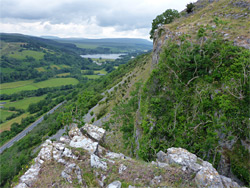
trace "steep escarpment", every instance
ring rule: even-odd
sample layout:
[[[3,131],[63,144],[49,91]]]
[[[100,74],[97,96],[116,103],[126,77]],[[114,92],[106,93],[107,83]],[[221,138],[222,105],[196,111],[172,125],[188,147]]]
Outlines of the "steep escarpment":
[[[195,6],[194,12],[190,14],[182,13],[183,16],[172,23],[161,27],[156,32],[154,38],[154,47],[152,57],[152,72],[149,78],[143,82],[138,83],[128,99],[113,109],[113,115],[110,122],[111,132],[121,131],[124,141],[123,145],[131,156],[137,156],[149,161],[155,159],[157,153],[161,150],[165,151],[171,147],[182,147],[208,161],[222,174],[242,184],[249,185],[250,170],[249,161],[249,90],[249,77],[250,54],[249,49],[250,45],[249,20],[249,1],[234,1],[222,0],[220,1],[198,1]]]

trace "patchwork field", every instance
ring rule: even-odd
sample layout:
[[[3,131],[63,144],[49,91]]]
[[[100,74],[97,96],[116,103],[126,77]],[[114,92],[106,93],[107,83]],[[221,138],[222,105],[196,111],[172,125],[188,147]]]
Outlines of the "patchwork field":
[[[5,108],[14,107],[18,109],[20,109],[27,110],[29,105],[32,103],[36,103],[40,101],[41,100],[45,99],[46,95],[42,95],[44,96],[34,97],[26,98],[22,100],[20,100],[13,102],[8,102],[5,104],[1,106],[4,106]]]
[[[34,83],[34,81],[33,80],[23,81],[14,82],[8,83],[0,84],[0,94],[11,94],[22,91],[27,90],[35,90],[40,88],[51,87],[55,87],[65,85],[70,85],[70,84],[74,85],[78,84],[79,81],[77,79],[73,78],[55,78],[47,80],[40,82]]]
[[[10,57],[17,59],[21,59],[22,60],[26,58],[26,56],[32,57],[37,60],[43,59],[44,55],[44,53],[42,52],[33,51],[29,50],[24,50],[20,52],[20,51],[11,52],[11,54],[9,54],[9,58]]]
[[[60,77],[64,76],[67,76],[71,74],[69,73],[63,73],[55,75]]]
[[[100,75],[83,75],[83,77],[86,77],[90,79],[97,79],[101,77]]]
[[[15,112],[5,110],[1,109],[0,110],[0,119],[1,121],[5,121],[7,117],[15,113]]]
[[[6,130],[10,130],[11,125],[14,123],[20,123],[23,117],[24,119],[26,117],[30,114],[28,113],[24,113],[26,114],[22,114],[22,115],[8,121],[4,123],[0,124],[0,132],[2,132]]]

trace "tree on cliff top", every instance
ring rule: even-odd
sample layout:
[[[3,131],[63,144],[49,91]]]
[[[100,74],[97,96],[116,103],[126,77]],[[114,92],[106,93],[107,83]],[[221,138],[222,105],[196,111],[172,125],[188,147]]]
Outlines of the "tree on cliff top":
[[[159,15],[153,20],[152,24],[152,28],[150,32],[150,39],[153,39],[154,34],[157,29],[161,26],[165,24],[170,24],[168,23],[174,22],[172,21],[176,18],[179,18],[180,16],[177,10],[171,9],[167,9],[165,12]]]

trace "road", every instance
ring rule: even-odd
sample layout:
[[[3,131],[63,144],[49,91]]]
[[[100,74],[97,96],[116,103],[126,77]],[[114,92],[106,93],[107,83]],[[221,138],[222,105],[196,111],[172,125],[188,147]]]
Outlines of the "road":
[[[43,116],[37,120],[25,129],[20,133],[5,144],[1,147],[0,148],[0,154],[7,148],[11,147],[14,143],[18,141],[28,134],[31,130],[44,120],[44,116]],[[47,114],[51,114],[64,103],[67,101],[65,101],[61,103],[56,106],[48,112],[47,113]]]

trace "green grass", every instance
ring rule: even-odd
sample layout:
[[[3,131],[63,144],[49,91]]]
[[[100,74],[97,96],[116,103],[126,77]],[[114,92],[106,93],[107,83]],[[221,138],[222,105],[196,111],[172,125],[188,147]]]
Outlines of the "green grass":
[[[33,80],[23,81],[9,83],[1,84],[0,85],[1,90],[0,91],[1,94],[11,94],[22,91],[27,90],[35,90],[40,88],[51,87],[55,87],[65,85],[70,85],[70,84],[74,85],[78,84],[78,80],[74,78],[54,78],[45,81],[34,83],[33,84]]]
[[[81,48],[90,49],[94,49],[98,47],[100,45],[90,44],[77,43],[73,43],[78,47]]]
[[[55,68],[58,70],[62,69],[61,68],[60,66],[56,65],[50,65],[50,66],[52,69]]]
[[[106,76],[107,72],[105,69],[101,69],[103,70],[94,71],[94,74],[105,74]]]
[[[100,75],[83,75],[83,77],[86,77],[90,79],[97,79],[101,77]]]
[[[69,73],[63,73],[55,75],[60,77],[64,76],[67,76],[71,74]]]
[[[0,72],[5,73],[10,73],[16,71],[14,69],[10,68],[2,68],[1,66]]]
[[[5,121],[6,120],[6,116],[7,117],[15,113],[15,112],[10,111],[6,110],[0,109],[0,119],[1,121]]]
[[[27,81],[22,81],[12,82],[8,83],[0,84],[0,88],[1,90],[13,88],[19,87],[31,84],[31,82],[32,84],[34,80],[25,80]]]
[[[27,110],[28,106],[32,103],[36,103],[40,101],[41,100],[42,100],[47,96],[45,95],[37,97],[35,97],[25,98],[25,99],[13,102],[9,102],[3,105],[3,106],[7,108],[10,107],[14,107],[18,109],[22,109]]]
[[[26,56],[28,56],[32,57],[37,60],[39,60],[43,59],[44,55],[44,53],[43,52],[39,52],[30,50],[24,50],[21,52],[17,51],[13,52],[12,51],[10,55],[9,53],[9,56],[16,59],[20,59],[22,60],[26,58]]]
[[[0,132],[2,132],[6,130],[10,130],[11,125],[14,123],[21,123],[22,118],[23,118],[27,117],[29,113],[24,113],[26,114],[22,114],[22,115],[8,121],[2,124],[0,124]]]
[[[34,68],[39,72],[45,72],[46,71],[44,67],[37,67],[39,68]]]

